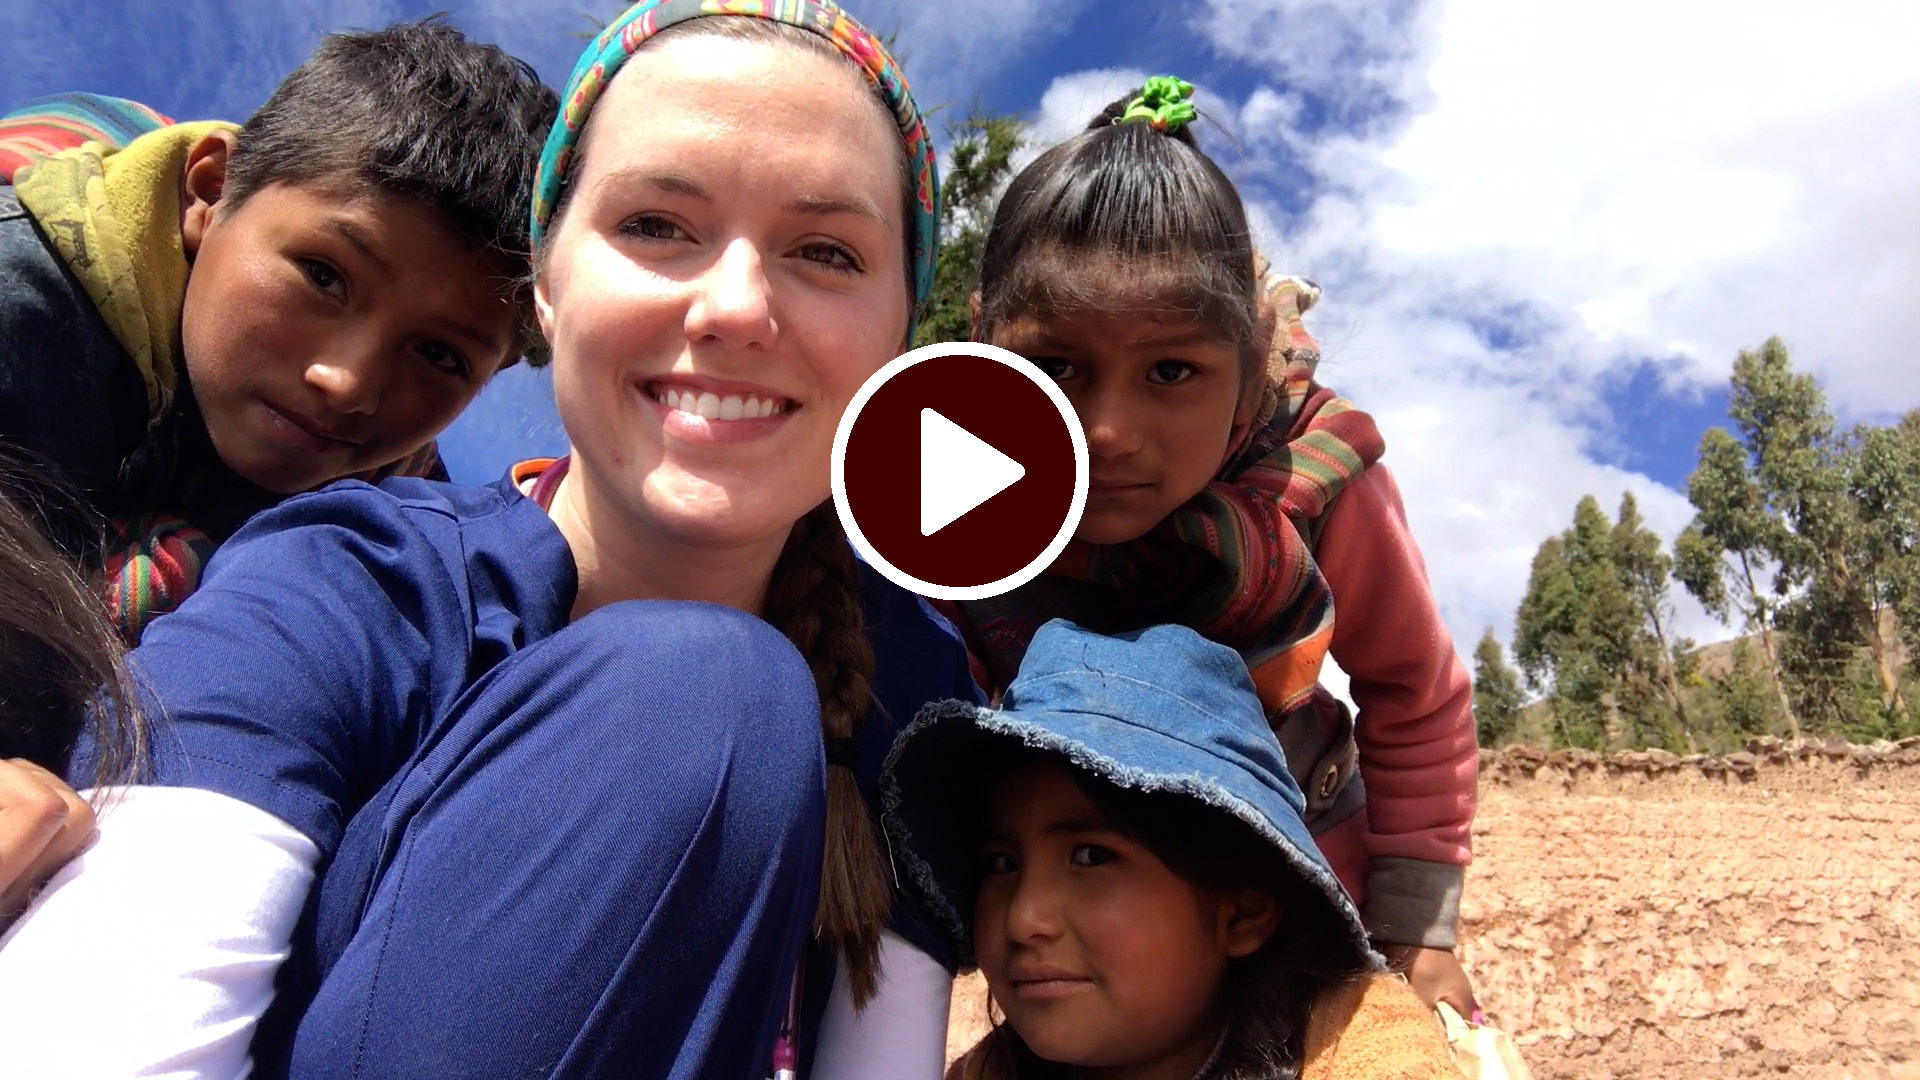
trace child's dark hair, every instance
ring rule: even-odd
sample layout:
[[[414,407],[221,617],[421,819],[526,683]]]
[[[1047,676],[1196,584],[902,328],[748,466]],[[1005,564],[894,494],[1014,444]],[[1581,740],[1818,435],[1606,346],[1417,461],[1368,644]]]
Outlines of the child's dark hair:
[[[993,756],[979,790],[988,794],[1008,777],[1041,764],[1065,764],[1078,787],[1119,832],[1146,847],[1180,878],[1202,889],[1228,894],[1251,888],[1271,896],[1281,914],[1279,925],[1257,953],[1230,961],[1220,995],[1228,1028],[1215,1076],[1222,1080],[1293,1080],[1302,1064],[1309,1006],[1329,987],[1374,970],[1367,958],[1355,955],[1345,928],[1335,924],[1323,894],[1286,863],[1273,845],[1240,819],[1185,794],[1124,788],[1069,764],[1052,752],[1023,747]],[[997,1024],[983,1052],[1002,1057],[1013,1080],[1050,1080],[1075,1074],[1071,1068],[1039,1058],[1008,1024]]]
[[[502,279],[523,311],[521,347],[539,342],[525,288],[529,256],[528,220],[533,176],[541,147],[557,111],[557,96],[528,65],[494,46],[472,42],[437,15],[380,30],[330,35],[245,123],[229,167],[223,199],[235,207],[268,185],[320,183],[342,179],[420,200],[438,210],[470,244],[499,258]]]
[[[1015,177],[1000,200],[982,256],[978,334],[983,338],[1009,318],[1109,307],[1116,302],[1191,318],[1237,347],[1249,372],[1264,369],[1266,343],[1258,309],[1252,242],[1243,204],[1231,181],[1202,150],[1186,126],[1163,132],[1143,123],[1115,123],[1131,99],[1110,104],[1082,133],[1044,152]],[[1116,261],[1123,267],[1117,282],[1112,268]]]
[[[108,622],[103,604],[41,533],[32,516],[8,493],[18,485],[0,482],[0,617],[0,758],[25,758],[55,773],[65,773],[82,732],[91,724],[94,733],[91,778],[95,785],[129,783],[137,779],[145,751],[145,731],[123,663],[124,648]],[[0,460],[0,481],[14,468]]]

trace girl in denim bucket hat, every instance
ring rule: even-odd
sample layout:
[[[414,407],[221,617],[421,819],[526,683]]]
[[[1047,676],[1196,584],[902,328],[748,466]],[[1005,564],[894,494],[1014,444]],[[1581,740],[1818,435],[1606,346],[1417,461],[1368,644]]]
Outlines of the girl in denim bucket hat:
[[[1385,972],[1354,908],[1301,820],[1304,804],[1239,654],[1184,627],[1162,626],[1109,638],[1056,619],[1039,630],[998,711],[956,701],[930,706],[900,735],[882,778],[885,820],[903,882],[954,935],[963,957],[980,968],[1006,1019],[949,1069],[948,1080],[985,1080],[1120,1075],[1150,1080],[1456,1076],[1440,1032],[1403,979]]]

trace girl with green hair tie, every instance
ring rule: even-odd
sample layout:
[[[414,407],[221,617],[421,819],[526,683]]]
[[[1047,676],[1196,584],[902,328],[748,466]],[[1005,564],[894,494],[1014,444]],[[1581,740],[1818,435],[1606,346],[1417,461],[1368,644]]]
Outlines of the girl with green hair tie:
[[[1059,617],[1111,633],[1176,622],[1242,654],[1307,801],[1306,820],[1378,943],[1431,1005],[1444,999],[1465,1017],[1476,1008],[1471,982],[1454,954],[1475,803],[1477,748],[1470,680],[1436,604],[1373,418],[1317,380],[1318,347],[1300,321],[1319,293],[1310,282],[1267,274],[1237,189],[1195,138],[1192,85],[1163,75],[1105,109],[1080,133],[1044,151],[1008,183],[983,248],[974,336],[1022,355],[1057,380],[1086,428],[1091,488],[1073,543],[1047,572],[1006,595],[957,603],[951,613],[974,649],[990,692],[1006,687],[1037,627]],[[1328,655],[1349,673],[1357,715],[1317,684]]]
[[[0,955],[0,1014],[10,1023],[7,1054],[62,1074],[129,1075],[160,1059],[210,1075],[286,1076],[765,1077],[769,1072],[938,1076],[952,952],[893,898],[872,807],[879,766],[895,730],[930,699],[976,696],[959,640],[925,604],[856,564],[828,500],[830,443],[844,407],[867,377],[904,349],[932,273],[934,153],[905,82],[880,42],[831,2],[670,0],[637,4],[594,38],[569,81],[535,181],[533,292],[571,452],[477,489],[414,480],[333,487],[262,514],[225,547],[198,593],[150,632],[135,656],[169,722],[154,739],[154,777],[120,813],[172,812],[195,821],[56,884]],[[86,995],[88,1030],[140,1031],[145,1058],[76,1034],[55,1006],[24,999],[52,964],[114,973]],[[204,961],[170,973],[145,971],[159,951]],[[106,915],[75,919],[94,884]]]

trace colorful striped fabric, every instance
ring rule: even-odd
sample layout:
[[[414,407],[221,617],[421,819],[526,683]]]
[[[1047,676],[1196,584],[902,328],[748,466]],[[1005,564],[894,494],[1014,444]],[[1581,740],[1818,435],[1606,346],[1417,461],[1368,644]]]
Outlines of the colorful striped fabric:
[[[11,183],[16,172],[36,159],[92,141],[115,147],[124,146],[143,133],[172,124],[172,120],[147,106],[126,99],[87,93],[65,93],[28,100],[0,118],[0,181]]]
[[[174,609],[197,587],[203,566],[216,545],[206,532],[171,513],[154,512],[113,519],[92,581],[126,642],[136,645],[151,620]],[[17,172],[41,158],[95,141],[112,150],[122,149],[143,134],[173,125],[174,121],[148,106],[124,99],[87,93],[67,93],[29,100],[0,119],[0,182],[12,183]],[[420,476],[445,480],[446,474],[435,444],[430,442],[399,462],[355,477],[373,483],[391,476]]]
[[[113,529],[95,585],[117,630],[128,644],[137,645],[144,630],[155,616],[174,610],[198,585],[202,568],[216,546],[205,533],[171,514],[149,514],[113,521]]]
[[[1126,544],[1078,548],[1086,556],[1081,564],[1068,562],[1006,597],[957,605],[961,623],[994,683],[1015,670],[1032,634],[1049,618],[1061,617],[1096,626],[1107,620],[1099,611],[1062,608],[1062,598],[1073,594],[1048,584],[1056,572],[1083,579],[1126,601],[1112,606],[1084,592],[1079,599],[1100,609],[1135,612],[1148,622],[1179,622],[1241,652],[1277,727],[1288,714],[1307,712],[1335,624],[1332,596],[1312,556],[1311,542],[1332,499],[1384,453],[1384,442],[1370,417],[1313,380],[1320,352],[1299,317],[1318,297],[1318,288],[1300,279],[1264,276],[1266,296],[1275,320],[1270,381],[1254,419],[1238,437],[1218,478],[1144,537]]]
[[[884,42],[831,0],[640,0],[605,26],[582,53],[560,97],[563,106],[543,150],[535,176],[530,236],[537,247],[557,207],[572,159],[596,101],[631,55],[659,32],[691,19],[711,17],[751,17],[774,21],[812,32],[829,42],[862,71],[887,102],[907,150],[913,187],[910,266],[915,294],[914,312],[906,334],[908,340],[931,288],[938,245],[939,199],[938,153],[903,73]]]

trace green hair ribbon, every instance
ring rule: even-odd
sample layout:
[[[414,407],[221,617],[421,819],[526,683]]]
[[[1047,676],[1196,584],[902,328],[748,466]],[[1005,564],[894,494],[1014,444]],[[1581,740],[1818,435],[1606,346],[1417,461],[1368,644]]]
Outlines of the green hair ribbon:
[[[1197,118],[1198,113],[1191,100],[1194,87],[1189,83],[1174,76],[1154,76],[1147,79],[1140,93],[1129,101],[1125,110],[1115,123],[1146,123],[1155,130],[1170,133],[1180,130]]]

